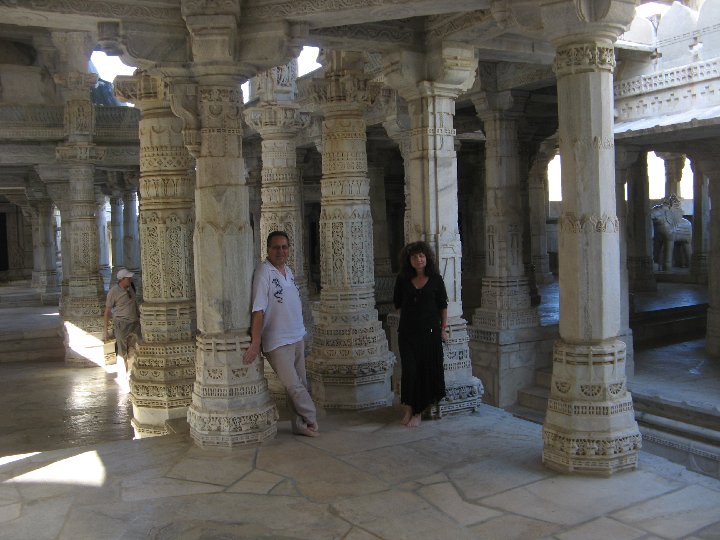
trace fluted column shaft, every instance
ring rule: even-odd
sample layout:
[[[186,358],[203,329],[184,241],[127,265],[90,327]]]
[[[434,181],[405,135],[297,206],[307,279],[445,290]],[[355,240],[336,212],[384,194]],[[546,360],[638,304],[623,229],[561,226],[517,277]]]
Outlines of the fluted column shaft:
[[[634,1],[612,0],[606,12],[584,13],[589,5],[570,2],[542,3],[542,18],[556,48],[555,71],[557,77],[560,151],[562,158],[562,206],[559,235],[560,337],[554,345],[551,390],[543,432],[543,463],[552,469],[608,476],[620,470],[636,467],[641,438],[634,416],[632,398],[627,390],[625,368],[625,344],[617,338],[621,330],[620,229],[617,213],[614,154],[612,73],[615,65],[613,42],[634,16]]]

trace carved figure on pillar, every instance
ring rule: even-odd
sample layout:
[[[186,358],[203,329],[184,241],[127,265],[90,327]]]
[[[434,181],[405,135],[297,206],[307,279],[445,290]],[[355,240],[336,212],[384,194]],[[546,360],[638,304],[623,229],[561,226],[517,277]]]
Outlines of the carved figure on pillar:
[[[313,80],[319,106],[324,116],[322,131],[322,166],[320,232],[321,254],[321,293],[311,351],[307,364],[308,373],[313,395],[319,406],[330,408],[359,409],[390,405],[392,401],[390,378],[395,359],[388,349],[387,341],[375,308],[373,242],[363,108],[372,98],[373,89],[362,75],[362,55],[356,52],[333,51],[325,53],[326,78]]]

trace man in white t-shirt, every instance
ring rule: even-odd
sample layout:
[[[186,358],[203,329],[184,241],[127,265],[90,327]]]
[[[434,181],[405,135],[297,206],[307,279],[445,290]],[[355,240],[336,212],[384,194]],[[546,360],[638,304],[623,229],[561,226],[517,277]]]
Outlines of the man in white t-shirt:
[[[289,253],[289,236],[281,230],[269,233],[267,240],[267,258],[255,268],[253,281],[251,327],[251,343],[243,358],[245,364],[251,364],[262,350],[287,392],[293,417],[291,423],[293,433],[308,436],[317,436],[319,431],[315,406],[307,388],[304,352],[305,327],[303,323],[301,299],[291,269],[286,265]]]

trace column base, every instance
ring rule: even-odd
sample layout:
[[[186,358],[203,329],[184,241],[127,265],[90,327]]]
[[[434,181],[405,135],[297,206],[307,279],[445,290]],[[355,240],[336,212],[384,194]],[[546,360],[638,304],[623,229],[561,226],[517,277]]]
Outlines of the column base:
[[[625,342],[614,339],[596,344],[572,344],[559,340],[555,344],[553,355],[553,371],[549,402],[543,429],[543,463],[551,469],[563,472],[607,476],[619,471],[636,468],[641,444],[641,437],[634,415],[632,398],[627,389],[625,371]]]
[[[187,417],[190,429],[190,434],[196,445],[202,448],[219,447],[231,448],[264,442],[275,437],[277,430],[278,411],[274,404],[268,404],[268,406],[258,409],[244,411],[238,414],[232,414],[226,411],[196,411],[192,407],[188,410]]]
[[[229,448],[262,442],[276,436],[278,411],[270,396],[264,374],[264,363],[259,357],[249,365],[242,364],[242,356],[249,343],[249,336],[235,333],[217,335],[204,334],[197,337],[196,375],[192,393],[192,401],[187,412],[190,434],[196,445],[203,447],[224,447]]]
[[[307,358],[307,373],[313,399],[318,407],[326,409],[360,410],[391,406],[393,402],[393,396],[390,379],[395,361],[395,356],[387,350],[381,355],[372,359],[354,360],[343,360],[315,357]]]
[[[566,434],[545,428],[543,432],[543,442],[544,446],[542,457],[543,464],[550,469],[563,473],[575,473],[596,476],[608,477],[617,472],[636,469],[638,464],[638,454],[641,444],[641,436],[632,430],[625,434],[618,434],[613,437],[601,437],[589,434],[585,438],[576,434]]]

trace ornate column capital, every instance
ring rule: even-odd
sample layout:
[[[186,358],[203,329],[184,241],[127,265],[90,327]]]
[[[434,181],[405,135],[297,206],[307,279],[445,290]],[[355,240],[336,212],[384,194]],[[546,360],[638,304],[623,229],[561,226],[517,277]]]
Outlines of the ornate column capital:
[[[146,72],[142,71],[137,71],[132,76],[116,76],[114,83],[114,95],[121,101],[134,104],[142,110],[156,106],[160,106],[169,100],[168,88],[164,81],[158,77],[152,76]]]
[[[296,104],[289,103],[283,104],[262,103],[258,106],[244,110],[244,117],[247,124],[252,128],[258,131],[264,139],[276,136],[281,136],[285,138],[294,136],[299,130],[308,126],[310,122],[310,118],[309,113],[300,112]]]
[[[526,103],[529,97],[529,92],[525,91],[511,90],[497,92],[491,91],[484,91],[476,92],[471,95],[471,99],[475,107],[478,117],[482,120],[495,115],[500,114],[506,119],[518,118],[522,115]]]
[[[593,64],[602,69],[609,67],[610,58],[605,49],[612,51],[612,45],[632,21],[635,14],[636,0],[541,0],[540,5],[540,14],[545,34],[558,50],[568,50],[563,55],[560,68],[575,69],[589,68],[594,71]],[[592,45],[601,45],[594,50]],[[614,55],[611,64],[614,66]]]
[[[422,53],[405,50],[396,51],[384,56],[383,72],[387,83],[408,101],[427,96],[442,96],[454,99],[471,87],[475,79],[477,64],[473,47],[463,44],[443,42],[427,53]]]

